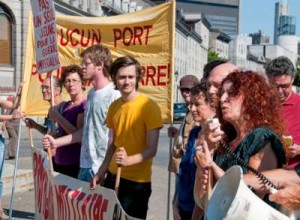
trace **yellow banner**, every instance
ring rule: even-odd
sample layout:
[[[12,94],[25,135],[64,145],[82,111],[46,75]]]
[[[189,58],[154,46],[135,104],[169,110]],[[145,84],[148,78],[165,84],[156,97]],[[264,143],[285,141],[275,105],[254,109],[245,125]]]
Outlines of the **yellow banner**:
[[[130,55],[139,60],[143,67],[144,73],[140,87],[140,91],[146,94],[156,101],[160,107],[162,112],[162,117],[165,123],[169,123],[172,121],[173,103],[174,55],[175,21],[175,1],[171,1],[157,6],[133,13],[107,17],[87,17],[65,16],[56,16],[57,26],[56,25],[57,34],[59,58],[62,67],[54,72],[53,70],[53,75],[59,77],[64,67],[71,64],[80,64],[80,59],[79,54],[88,47],[95,44],[103,44],[111,50],[114,59],[121,56]],[[24,77],[25,83],[22,94],[21,107],[26,115],[45,116],[50,108],[49,103],[43,101],[40,87],[42,82],[51,73],[37,74],[36,68],[32,15],[29,19]],[[44,49],[45,54],[49,53],[54,49],[50,46]],[[66,101],[68,96],[64,94]]]

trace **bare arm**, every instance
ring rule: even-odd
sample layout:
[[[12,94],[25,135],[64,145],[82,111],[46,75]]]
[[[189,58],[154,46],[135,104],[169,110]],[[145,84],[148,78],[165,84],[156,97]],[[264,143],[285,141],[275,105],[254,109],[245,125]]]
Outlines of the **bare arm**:
[[[110,162],[116,149],[115,145],[114,144],[115,134],[113,130],[114,129],[109,129],[109,136],[108,147],[104,160],[95,176],[93,178],[90,183],[90,188],[94,190],[97,184],[103,185],[102,184]]]
[[[255,169],[262,171],[266,170],[275,169],[277,166],[277,159],[275,154],[274,151],[273,151],[270,143],[269,142],[266,146],[257,153],[249,158],[249,165]]]
[[[43,134],[46,134],[48,129],[48,128],[37,123],[32,119],[30,118],[25,118],[25,120],[24,121],[27,127],[36,129],[38,131]]]
[[[67,134],[71,134],[75,132],[78,128],[82,128],[82,126],[80,127],[76,127],[73,125],[66,119],[56,110],[55,109],[51,109],[49,112],[49,115],[52,120],[56,121],[59,125]],[[81,114],[81,117],[83,117],[83,114]],[[79,114],[77,117],[78,118]]]
[[[14,109],[14,107],[13,102],[4,100],[0,100],[0,107],[6,109]]]
[[[277,186],[281,184],[284,180],[284,182],[288,182],[298,184],[300,185],[300,178],[296,172],[295,170],[275,169],[271,170],[270,170],[262,172],[263,175],[265,176],[273,183]],[[249,174],[245,174],[243,178],[245,183],[248,185],[252,186],[256,191],[260,191],[260,190],[264,191],[268,191],[268,189],[259,182],[257,177],[252,173],[247,173]]]
[[[82,127],[81,129],[79,129],[73,133],[59,138],[55,139],[51,136],[49,135],[45,135],[43,139],[43,146],[46,148],[50,147],[52,148],[56,148],[75,143],[80,143],[82,138],[83,131]]]
[[[0,121],[5,121],[7,120],[18,119],[22,117],[18,115],[0,115]]]
[[[276,156],[271,147],[270,143],[267,144],[267,145],[256,154],[251,157],[249,161],[249,165],[255,169],[259,171],[263,171],[276,169],[277,165],[277,160]],[[261,182],[254,174],[249,172],[250,173],[245,174],[243,179],[246,184],[249,185],[254,188],[257,192],[264,192],[268,191],[266,187]],[[272,180],[270,181],[274,183]]]

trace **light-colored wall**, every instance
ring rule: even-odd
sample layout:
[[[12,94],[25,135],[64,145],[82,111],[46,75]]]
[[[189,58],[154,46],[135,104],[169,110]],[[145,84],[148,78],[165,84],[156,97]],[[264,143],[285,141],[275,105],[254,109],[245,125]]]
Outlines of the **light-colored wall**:
[[[13,58],[14,62],[12,67],[0,67],[1,80],[0,81],[0,86],[7,87],[15,87],[19,85],[21,78],[23,78],[23,71],[24,59],[26,39],[27,34],[28,18],[29,12],[31,9],[30,1],[28,0],[21,1],[17,0],[2,0],[0,3],[5,6],[11,11],[11,15],[15,20],[15,24],[12,29],[13,35]],[[6,95],[6,93],[2,93],[2,95]],[[15,94],[13,93],[9,92],[9,94]]]

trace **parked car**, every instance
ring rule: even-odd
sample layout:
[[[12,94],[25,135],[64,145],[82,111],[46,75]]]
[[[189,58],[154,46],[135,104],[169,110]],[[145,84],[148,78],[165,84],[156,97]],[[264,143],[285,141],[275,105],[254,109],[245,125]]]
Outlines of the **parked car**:
[[[185,118],[187,110],[187,106],[186,103],[174,103],[174,110],[173,119],[174,123],[176,120],[176,122],[181,121]]]

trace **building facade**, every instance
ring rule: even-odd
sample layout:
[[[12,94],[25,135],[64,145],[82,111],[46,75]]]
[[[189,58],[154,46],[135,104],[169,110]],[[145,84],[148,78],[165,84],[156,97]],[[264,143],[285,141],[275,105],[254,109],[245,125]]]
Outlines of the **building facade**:
[[[190,13],[194,14],[199,13],[205,14],[206,17],[209,21],[213,29],[217,29],[221,31],[230,36],[238,35],[240,31],[239,25],[240,19],[240,0],[177,0],[177,8],[181,9],[186,13]]]
[[[229,42],[231,41],[231,37],[223,33],[218,30],[210,29],[209,45],[209,49],[210,49],[218,54],[220,58],[227,60],[229,59]]]
[[[254,45],[265,44],[269,44],[270,42],[270,37],[268,36],[263,35],[262,31],[260,29],[258,32],[249,34],[249,35],[252,39],[252,44]]]
[[[180,78],[186,75],[195,75],[198,79],[202,78],[204,65],[207,63],[207,58],[209,43],[208,45],[209,33],[209,24],[205,18],[200,15],[184,15],[179,12],[177,15],[176,27],[175,40],[175,75],[174,96],[175,102],[183,102],[183,100],[178,89],[179,83]]]
[[[286,0],[285,0],[281,2],[277,2],[275,5],[275,9],[274,28],[274,44],[276,45],[278,42],[278,37],[282,35],[295,35],[296,33],[296,17],[294,16],[290,16],[288,10],[288,4]]]

